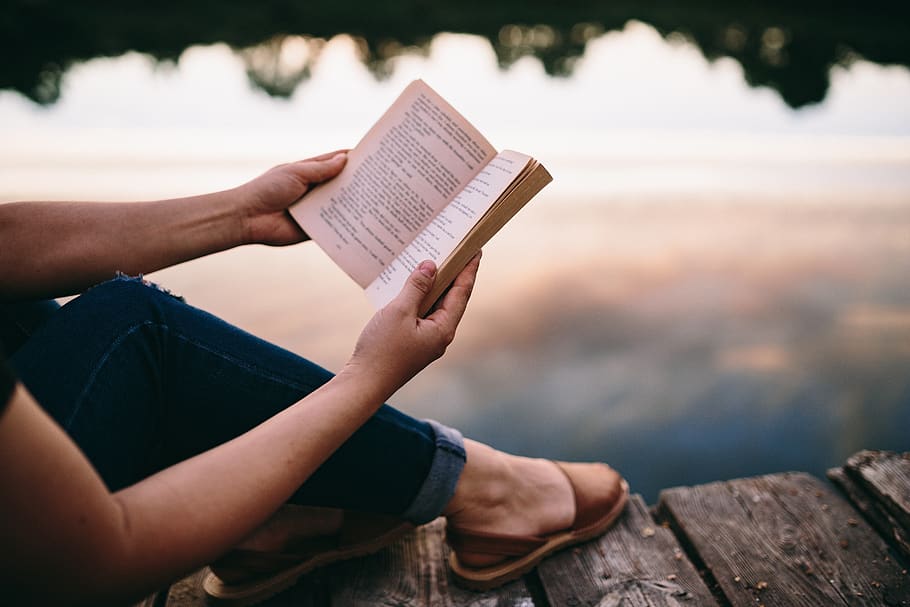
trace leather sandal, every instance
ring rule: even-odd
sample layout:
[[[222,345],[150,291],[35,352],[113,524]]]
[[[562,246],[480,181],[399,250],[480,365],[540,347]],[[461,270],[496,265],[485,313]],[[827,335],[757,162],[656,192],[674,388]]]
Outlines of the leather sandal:
[[[403,535],[415,528],[412,524],[393,517],[345,511],[343,524],[339,532],[332,535],[307,538],[295,541],[278,552],[241,549],[234,549],[210,565],[203,577],[203,587],[208,604],[241,607],[256,604],[294,585],[301,576],[323,566],[349,559],[373,554],[393,543]]]
[[[555,462],[568,479],[573,490],[576,507],[575,519],[569,528],[543,536],[532,535],[524,536],[498,534],[457,528],[447,524],[446,539],[452,550],[448,560],[456,582],[470,589],[486,590],[516,579],[531,571],[546,557],[562,549],[588,541],[605,533],[621,515],[628,500],[629,490],[628,483],[606,464],[596,464]],[[459,561],[458,554],[467,552],[502,557],[500,561],[481,567],[468,566]]]

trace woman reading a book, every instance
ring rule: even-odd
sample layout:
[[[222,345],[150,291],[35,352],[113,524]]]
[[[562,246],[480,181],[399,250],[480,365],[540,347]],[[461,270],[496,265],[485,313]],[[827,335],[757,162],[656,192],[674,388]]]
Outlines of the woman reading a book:
[[[475,589],[492,587],[518,577],[555,550],[602,534],[621,513],[628,490],[617,473],[604,464],[565,464],[508,455],[473,441],[438,423],[413,419],[382,403],[446,349],[465,310],[480,262],[475,256],[429,316],[419,317],[416,307],[435,282],[435,265],[425,261],[415,270],[397,298],[371,318],[345,367],[335,376],[308,361],[231,326],[135,276],[246,243],[287,245],[307,239],[285,211],[313,185],[336,176],[345,163],[344,152],[282,165],[233,190],[184,199],[131,204],[17,203],[0,205],[0,325],[6,357],[0,357],[0,535],[3,596],[16,604],[112,603],[142,596],[209,562],[213,564],[204,586],[213,598],[242,605],[273,594],[316,566],[378,550],[412,527],[445,515],[455,577]],[[59,309],[43,299],[77,292],[82,294]]]

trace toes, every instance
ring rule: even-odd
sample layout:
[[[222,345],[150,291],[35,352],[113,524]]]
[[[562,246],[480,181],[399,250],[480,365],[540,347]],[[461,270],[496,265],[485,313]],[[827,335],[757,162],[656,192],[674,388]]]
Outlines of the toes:
[[[604,463],[574,463],[556,462],[567,476],[575,494],[576,513],[574,527],[582,528],[598,520],[607,512],[611,510],[623,494],[622,477],[613,469]]]

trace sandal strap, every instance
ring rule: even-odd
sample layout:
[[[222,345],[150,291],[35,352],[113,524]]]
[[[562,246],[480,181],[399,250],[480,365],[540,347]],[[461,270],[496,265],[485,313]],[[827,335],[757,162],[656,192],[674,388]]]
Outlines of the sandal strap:
[[[461,529],[456,529],[447,525],[446,534],[446,541],[456,553],[470,552],[504,556],[522,556],[535,550],[546,543],[546,539],[539,536],[506,535]]]
[[[601,478],[592,477],[593,475],[611,472],[616,473],[610,466],[602,463],[577,463],[554,461],[556,465],[567,478],[572,489],[576,512],[571,529],[576,531],[584,529],[597,524],[604,514],[604,503],[601,495],[596,492],[583,490],[586,487],[590,488],[592,484],[601,485]],[[612,504],[623,498],[622,478],[616,475],[617,483],[612,492]]]

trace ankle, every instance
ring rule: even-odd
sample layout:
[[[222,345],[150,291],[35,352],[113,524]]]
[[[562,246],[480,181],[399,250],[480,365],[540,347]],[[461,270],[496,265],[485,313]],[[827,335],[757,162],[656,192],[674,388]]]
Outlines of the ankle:
[[[514,476],[510,459],[506,454],[474,441],[466,440],[465,444],[467,455],[466,463],[453,496],[443,513],[447,518],[459,518],[468,513],[481,511],[489,513],[506,507],[512,494]]]
[[[501,530],[516,533],[544,533],[569,526],[575,516],[575,505],[571,486],[565,474],[551,461],[510,455],[472,441],[466,441],[467,461],[453,497],[443,513],[456,528],[480,530]]]

